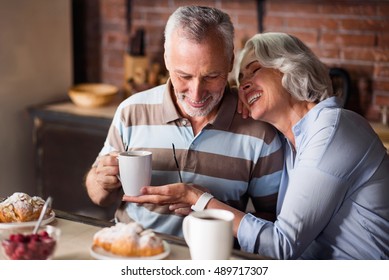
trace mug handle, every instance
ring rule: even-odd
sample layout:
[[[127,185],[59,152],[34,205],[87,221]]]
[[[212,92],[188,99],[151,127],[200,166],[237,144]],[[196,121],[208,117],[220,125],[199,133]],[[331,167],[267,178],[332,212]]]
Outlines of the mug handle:
[[[184,238],[188,246],[189,248],[190,246],[190,229],[189,231],[190,224],[190,220],[193,218],[189,215],[184,218],[182,227],[183,231]]]
[[[119,174],[116,175],[116,176],[121,183],[121,179]],[[116,157],[119,162],[119,156]]]

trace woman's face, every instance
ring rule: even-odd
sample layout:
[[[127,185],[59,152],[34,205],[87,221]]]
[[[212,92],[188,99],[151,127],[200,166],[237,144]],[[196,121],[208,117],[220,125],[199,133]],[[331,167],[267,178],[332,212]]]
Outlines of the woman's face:
[[[281,83],[282,73],[275,69],[262,67],[255,55],[254,50],[250,50],[245,55],[241,61],[239,75],[239,96],[241,100],[248,108],[253,119],[266,121],[273,124],[278,118],[285,103],[290,95],[286,92]]]

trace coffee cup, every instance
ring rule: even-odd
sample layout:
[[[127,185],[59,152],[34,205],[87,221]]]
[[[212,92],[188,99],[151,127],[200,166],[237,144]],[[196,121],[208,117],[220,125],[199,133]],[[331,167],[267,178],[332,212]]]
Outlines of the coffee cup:
[[[119,175],[118,177],[121,182],[124,193],[129,196],[136,196],[140,194],[141,187],[150,185],[151,180],[152,168],[152,153],[148,151],[128,151],[119,153],[118,157],[119,167]]]
[[[233,242],[233,224],[234,214],[230,211],[218,209],[208,209],[201,211],[193,212],[184,218],[183,223],[183,232],[185,240],[189,247],[192,260],[225,260],[230,258]]]

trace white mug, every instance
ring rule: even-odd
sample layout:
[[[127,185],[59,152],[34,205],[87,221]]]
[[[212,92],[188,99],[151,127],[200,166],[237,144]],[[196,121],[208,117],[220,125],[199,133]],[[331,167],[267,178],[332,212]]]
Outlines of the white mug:
[[[127,151],[119,153],[118,157],[119,167],[119,175],[118,177],[122,184],[122,187],[125,194],[131,196],[136,196],[140,194],[141,187],[150,185],[151,180],[152,168],[152,153],[148,151]]]
[[[234,214],[230,211],[218,209],[208,209],[198,212],[193,212],[184,218],[183,223],[183,232],[185,240],[189,247],[192,260],[225,260],[230,258],[233,242],[233,224]]]

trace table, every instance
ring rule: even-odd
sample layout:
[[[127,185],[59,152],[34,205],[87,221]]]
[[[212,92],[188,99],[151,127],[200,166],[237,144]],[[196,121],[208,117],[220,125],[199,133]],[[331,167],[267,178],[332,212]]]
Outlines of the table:
[[[65,212],[59,212],[59,215],[51,225],[55,226],[61,229],[61,236],[53,259],[62,260],[89,260],[94,259],[90,254],[89,250],[92,244],[93,235],[104,226],[110,226],[114,224],[105,222],[99,223],[99,220],[86,219],[84,217],[66,214]],[[190,259],[189,249],[184,243],[174,242],[174,237],[168,238],[171,240],[166,240],[166,235],[164,239],[169,243],[171,252],[166,259],[170,260],[175,259],[187,260]]]
[[[113,223],[85,216],[71,214],[60,210],[55,210],[56,214],[56,219],[50,224],[61,229],[61,236],[53,259],[62,260],[89,260],[93,259],[89,252],[92,242],[94,234],[103,227],[113,225]],[[189,249],[183,239],[178,237],[165,234],[157,234],[166,241],[170,245],[171,253],[164,259],[171,260],[190,260],[190,256]],[[255,254],[252,254],[237,250],[233,250],[231,259],[267,259],[263,257]]]

